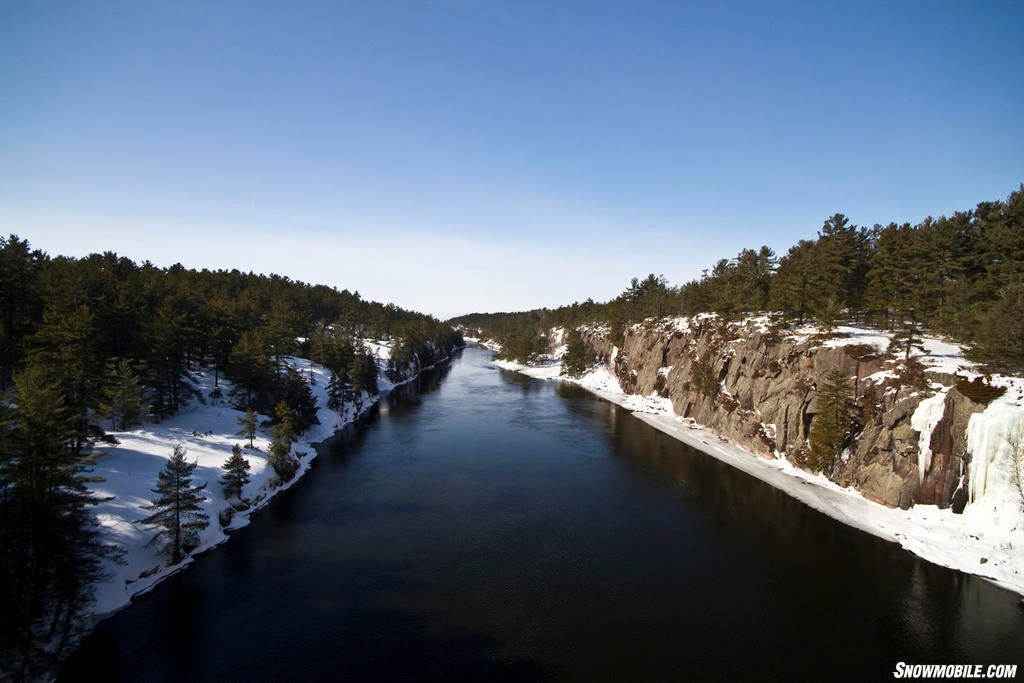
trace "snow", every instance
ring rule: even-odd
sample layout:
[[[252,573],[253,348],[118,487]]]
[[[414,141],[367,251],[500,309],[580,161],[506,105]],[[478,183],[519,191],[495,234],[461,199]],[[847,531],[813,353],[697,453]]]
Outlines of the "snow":
[[[839,336],[828,339],[821,345],[827,348],[838,348],[846,346],[863,344],[872,346],[879,352],[885,352],[889,345],[891,339],[891,335],[875,330],[849,326],[840,326],[835,329],[835,333]],[[809,335],[817,334],[819,330],[812,326],[806,326],[799,331]]]
[[[493,360],[494,365],[538,378],[575,382],[602,398],[632,411],[637,418],[681,441],[763,481],[836,520],[899,545],[927,561],[984,578],[1024,596],[1024,502],[1013,478],[1013,467],[1023,465],[1012,457],[1024,449],[1024,379],[995,376],[992,383],[1008,387],[1008,391],[990,404],[984,412],[973,416],[968,426],[968,451],[974,455],[970,465],[971,501],[961,515],[933,505],[916,505],[907,510],[890,508],[867,499],[853,488],[843,488],[820,474],[807,473],[780,456],[770,460],[746,450],[686,418],[675,416],[670,400],[654,396],[643,397],[624,393],[612,372],[602,364],[576,381],[560,375],[560,359],[548,357],[536,366]],[[927,449],[932,431],[941,417],[947,387],[923,402],[912,417],[913,428],[920,431],[919,471],[923,472],[930,466],[931,452]],[[956,345],[932,338],[924,344],[933,368],[971,368]],[[890,338],[884,333],[856,328],[838,328],[845,337],[824,342],[836,345],[868,343],[884,351]],[[690,322],[686,318],[668,320],[673,329],[681,329]],[[613,348],[611,356],[613,364],[619,349]]]
[[[308,381],[312,378],[311,390],[317,402],[319,423],[305,432],[293,446],[293,453],[299,456],[300,466],[294,478],[278,487],[267,456],[270,444],[269,431],[258,426],[253,450],[239,433],[238,418],[244,415],[223,399],[209,398],[215,387],[212,372],[195,372],[195,385],[205,398],[206,404],[196,402],[162,422],[111,433],[119,442],[116,446],[97,446],[92,475],[103,479],[89,486],[102,501],[95,508],[105,542],[119,545],[124,551],[124,564],[106,563],[110,579],[96,583],[91,615],[101,616],[125,607],[132,597],[151,589],[154,585],[193,562],[193,556],[228,540],[226,532],[248,525],[252,514],[267,504],[274,494],[291,486],[307,472],[316,456],[315,446],[355,420],[395,386],[381,371],[378,378],[380,394],[374,397],[364,391],[356,402],[345,406],[340,414],[327,408],[327,386],[331,373],[325,368],[304,358],[286,357],[286,362]],[[206,485],[203,509],[210,517],[210,525],[201,532],[199,547],[181,563],[170,567],[149,543],[158,530],[136,523],[147,516],[157,478],[178,442],[187,448],[186,460],[197,463],[192,483]],[[235,512],[229,524],[222,529],[218,521],[221,512],[230,508],[220,485],[221,469],[235,443],[244,446],[243,454],[250,464],[250,480],[242,494],[250,503],[250,509]],[[390,358],[390,343],[367,340],[366,346],[382,361]],[[220,389],[224,397],[230,396],[232,385],[221,378]],[[270,417],[258,415],[258,425]]]
[[[561,373],[561,363],[557,361],[548,360],[540,360],[527,366],[518,362],[496,359],[491,362],[496,366],[503,369],[515,371],[520,371],[532,377],[543,379],[553,379],[558,377]]]
[[[933,337],[923,337],[921,343],[925,351],[924,355],[916,356],[928,369],[953,374],[964,369],[975,368],[976,364],[965,359],[962,346]]]
[[[976,363],[966,360],[961,346],[940,338],[922,335],[920,344],[924,352],[912,353],[912,357],[923,364],[926,370],[948,374],[954,374],[977,367]],[[859,326],[839,326],[833,329],[833,336],[823,341],[820,346],[827,348],[838,348],[858,344],[870,345],[880,352],[886,352],[894,335],[890,332]],[[804,325],[794,330],[786,338],[799,343],[809,340],[822,332],[821,328],[811,325]],[[892,375],[890,370],[883,373],[877,373],[879,380]]]
[[[933,396],[921,401],[911,418],[911,427],[920,433],[919,439],[918,462],[919,483],[923,483],[924,477],[931,466],[932,454],[930,447],[931,434],[942,418],[945,410],[945,401],[948,389],[939,392]]]
[[[484,339],[467,336],[463,336],[464,341],[477,344],[490,350],[497,351],[501,351],[501,344],[492,339]]]
[[[970,499],[974,501],[1005,490],[1016,488],[1020,469],[1024,464],[1024,409],[1012,391],[1008,391],[992,401],[984,412],[972,415],[968,426],[967,443],[968,452],[973,456],[970,463]]]

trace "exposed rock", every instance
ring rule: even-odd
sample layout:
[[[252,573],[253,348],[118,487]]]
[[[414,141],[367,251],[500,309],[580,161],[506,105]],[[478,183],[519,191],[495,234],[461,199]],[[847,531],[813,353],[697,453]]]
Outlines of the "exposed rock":
[[[626,329],[622,348],[613,356],[614,345],[600,329],[582,332],[595,354],[608,362],[624,391],[645,396],[655,394],[669,398],[677,415],[688,417],[758,455],[789,457],[795,464],[802,465],[811,424],[818,411],[816,390],[827,374],[838,370],[848,377],[861,412],[859,433],[829,477],[841,485],[855,487],[867,497],[890,506],[907,508],[917,502],[963,509],[966,430],[970,415],[985,407],[951,388],[946,397],[944,415],[930,436],[931,460],[927,472],[919,472],[918,457],[920,435],[911,425],[911,417],[928,394],[891,376],[883,382],[864,379],[889,366],[880,353],[871,353],[869,349],[825,346],[818,340],[784,336],[781,332],[728,323],[715,316],[700,316],[677,328],[672,321],[645,322]]]

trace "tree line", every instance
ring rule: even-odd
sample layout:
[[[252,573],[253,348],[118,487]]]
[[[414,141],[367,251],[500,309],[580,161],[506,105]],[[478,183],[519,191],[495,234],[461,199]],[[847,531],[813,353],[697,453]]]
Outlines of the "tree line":
[[[124,429],[145,420],[162,420],[193,401],[208,401],[196,387],[195,374],[200,368],[214,373],[216,388],[211,398],[231,400],[238,409],[271,415],[282,443],[316,422],[316,406],[306,381],[285,361],[288,355],[301,355],[323,364],[331,372],[331,401],[336,409],[367,392],[376,393],[378,363],[362,339],[392,340],[397,349],[388,371],[399,373],[412,362],[425,366],[448,354],[462,339],[450,326],[426,315],[362,299],[359,293],[235,270],[195,270],[178,265],[162,268],[105,252],[81,258],[51,257],[13,234],[0,240],[0,503],[0,641],[0,668],[18,679],[39,676],[55,652],[59,652],[90,599],[89,587],[99,578],[102,565],[119,551],[102,543],[90,510],[96,502],[87,486],[93,445],[114,439],[106,432]],[[220,377],[232,379],[233,394],[221,395]]]
[[[649,318],[715,312],[727,318],[771,311],[781,324],[800,323],[812,319],[827,330],[842,321],[872,324],[902,333],[910,341],[921,329],[943,334],[967,344],[971,356],[1002,372],[1024,370],[1024,184],[1003,200],[981,202],[973,209],[916,223],[857,226],[841,213],[827,218],[815,238],[801,240],[780,257],[768,246],[744,249],[733,258],[719,260],[699,278],[672,287],[663,275],[636,279],[614,300],[598,304],[591,299],[563,307],[516,313],[468,314],[448,321],[501,341],[507,356],[523,360],[543,350],[542,330],[557,326],[575,327],[586,322],[609,323],[614,340],[621,342],[626,325]]]

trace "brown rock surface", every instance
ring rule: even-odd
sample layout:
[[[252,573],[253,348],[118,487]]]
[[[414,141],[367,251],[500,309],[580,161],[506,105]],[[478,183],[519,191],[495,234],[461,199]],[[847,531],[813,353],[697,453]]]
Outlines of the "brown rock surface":
[[[891,506],[908,507],[916,502],[949,506],[967,468],[964,460],[967,424],[971,415],[985,407],[952,389],[947,394],[944,416],[931,435],[932,462],[926,473],[918,473],[918,435],[910,420],[921,400],[935,393],[889,380],[881,384],[863,379],[892,365],[880,356],[823,346],[820,342],[750,325],[729,324],[714,316],[691,319],[687,329],[678,329],[672,321],[650,321],[627,328],[623,346],[612,360],[613,346],[605,333],[596,329],[582,334],[595,353],[610,364],[624,391],[646,396],[655,392],[670,399],[677,415],[688,417],[758,455],[780,455],[799,463],[816,410],[816,389],[826,375],[837,369],[849,377],[861,411],[861,427],[846,455],[828,475],[842,486],[852,485],[868,497]],[[933,380],[952,379],[930,375]]]

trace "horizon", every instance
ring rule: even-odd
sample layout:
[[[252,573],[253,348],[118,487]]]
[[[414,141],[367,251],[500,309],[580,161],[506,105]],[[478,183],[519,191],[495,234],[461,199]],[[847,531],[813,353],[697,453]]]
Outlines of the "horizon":
[[[267,5],[141,8],[20,6],[0,9],[0,82],[10,96],[0,141],[0,228],[55,256],[112,251],[138,262],[271,274],[342,289],[445,319],[472,312],[519,311],[614,298],[636,277],[660,273],[677,286],[743,249],[767,244],[780,256],[800,239],[813,239],[825,218],[841,212],[858,226],[919,221],[1004,198],[1024,181],[1024,95],[1007,83],[1024,65],[1024,49],[1014,35],[1024,19],[1024,5],[1012,3],[916,3],[829,8],[806,2],[770,8],[744,2],[712,7],[652,3],[629,9],[611,4],[487,7],[460,4],[361,6],[316,4],[295,12]]]

